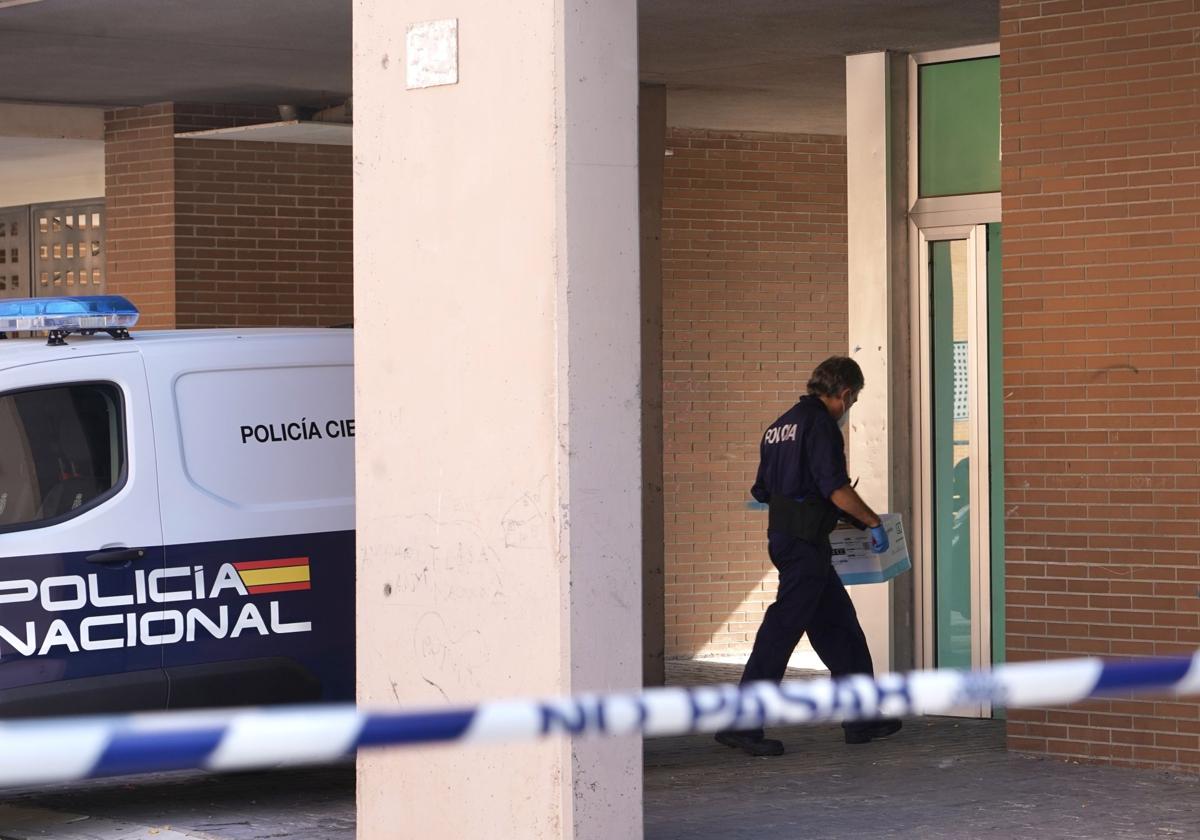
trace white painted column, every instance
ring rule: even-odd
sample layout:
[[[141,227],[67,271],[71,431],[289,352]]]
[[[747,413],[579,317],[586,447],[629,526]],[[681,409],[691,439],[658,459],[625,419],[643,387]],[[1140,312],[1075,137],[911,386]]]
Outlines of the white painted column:
[[[580,4],[549,0],[498,3],[493,0],[356,0],[354,9],[356,378],[358,435],[358,698],[365,705],[441,706],[516,695],[636,689],[641,682],[641,529],[636,24],[635,0]],[[359,760],[358,835],[364,838],[637,838],[642,830],[640,739],[625,739],[393,751]],[[455,18],[457,37],[448,24],[405,39],[410,24]]]
[[[893,409],[896,391],[905,386],[893,380],[893,251],[895,247],[893,202],[895,189],[903,192],[906,185],[893,183],[892,121],[888,53],[870,53],[846,57],[848,203],[849,341],[851,355],[863,368],[866,386],[850,415],[849,460],[851,474],[859,478],[858,491],[877,512],[892,511],[897,500],[892,483],[894,450]],[[893,668],[893,615],[890,583],[849,587],[868,640],[877,673]]]

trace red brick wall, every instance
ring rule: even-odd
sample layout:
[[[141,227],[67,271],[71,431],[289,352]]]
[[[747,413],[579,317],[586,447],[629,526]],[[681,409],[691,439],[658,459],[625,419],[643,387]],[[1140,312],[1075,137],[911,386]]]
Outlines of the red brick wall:
[[[1200,647],[1200,167],[1200,1],[1108,2],[1001,0],[1006,438],[1008,657],[1017,662],[1083,654],[1118,656],[1180,653]],[[1126,764],[1200,767],[1200,701],[1121,699],[1058,710],[1010,712],[1009,738],[1012,748]]]
[[[776,580],[765,550],[765,513],[747,510],[762,430],[799,397],[816,362],[847,348],[846,157],[843,137],[740,133],[672,129],[668,132],[663,216],[664,376],[667,656],[748,651],[765,606],[773,599]]]
[[[125,295],[135,302],[141,312],[140,325],[155,328],[174,328],[176,305],[174,275],[174,108],[169,103],[144,107],[123,109],[107,112],[105,130],[106,271],[105,291]]]
[[[128,170],[109,171],[109,183],[133,192],[121,199],[139,212],[126,212],[115,242],[110,243],[110,290],[129,293],[140,306],[151,300],[156,309],[146,325],[188,327],[325,325],[349,322],[352,317],[352,155],[350,147],[275,143],[173,139],[174,132],[208,129],[277,119],[273,109],[201,105],[151,106],[159,125],[152,151],[157,181],[147,181],[147,160],[135,156]],[[154,248],[153,278],[143,281],[129,255],[140,257],[150,246]],[[110,114],[112,124],[135,111]],[[173,304],[160,314],[158,296]],[[132,187],[113,183],[119,178],[132,179]],[[159,233],[153,239],[145,234],[152,228]],[[112,150],[114,166],[120,151]]]

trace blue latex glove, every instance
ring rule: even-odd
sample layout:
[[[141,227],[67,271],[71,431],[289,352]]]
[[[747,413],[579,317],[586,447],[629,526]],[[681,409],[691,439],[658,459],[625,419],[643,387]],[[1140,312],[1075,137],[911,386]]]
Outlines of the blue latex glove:
[[[881,524],[870,529],[870,546],[873,553],[880,554],[888,550],[890,543],[887,533],[883,525]]]

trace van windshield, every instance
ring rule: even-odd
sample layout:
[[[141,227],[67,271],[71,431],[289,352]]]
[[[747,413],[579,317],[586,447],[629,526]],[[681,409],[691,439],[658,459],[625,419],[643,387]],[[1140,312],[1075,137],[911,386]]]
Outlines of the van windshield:
[[[10,392],[0,397],[0,532],[52,524],[97,505],[117,488],[125,475],[124,434],[119,390],[108,383],[83,383]]]

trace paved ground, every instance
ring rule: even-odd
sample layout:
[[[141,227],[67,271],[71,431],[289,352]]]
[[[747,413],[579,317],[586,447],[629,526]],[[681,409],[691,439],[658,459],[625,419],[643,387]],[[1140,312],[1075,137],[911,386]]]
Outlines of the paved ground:
[[[216,776],[190,773],[160,774],[149,779],[106,781],[79,788],[29,797],[21,796],[0,806],[0,839],[111,840],[265,840],[269,838],[294,838],[298,840],[352,840],[355,836],[355,793],[354,770],[352,766]],[[63,822],[62,815],[75,816],[73,821]]]
[[[755,759],[717,745],[707,735],[648,741],[646,751],[646,840],[841,838],[980,838],[986,840],[1029,838],[1200,838],[1200,778],[1170,773],[1084,766],[1013,755],[1004,751],[1002,725],[989,721],[912,719],[895,738],[862,746],[846,746],[836,725],[778,730],[789,751],[781,758]],[[37,793],[19,792],[0,798],[0,840],[55,838],[62,840],[246,840],[266,838],[305,840],[349,840],[354,837],[354,784],[352,767],[219,776],[175,774]],[[693,663],[673,665],[671,676],[675,683],[711,682],[736,678],[737,666]]]

